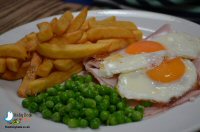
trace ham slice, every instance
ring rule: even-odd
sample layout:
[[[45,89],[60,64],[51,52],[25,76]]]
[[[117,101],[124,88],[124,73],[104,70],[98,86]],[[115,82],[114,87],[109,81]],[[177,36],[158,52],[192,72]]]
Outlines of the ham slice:
[[[145,111],[145,118],[148,118],[155,115],[170,109],[174,107],[182,104],[189,101],[192,101],[192,99],[200,95],[200,90],[198,87],[187,92],[184,96],[180,98],[175,101],[171,102],[168,104],[163,105],[157,104],[152,107],[146,108]],[[111,78],[106,78],[100,77],[98,71],[99,71],[99,67],[101,60],[99,60],[95,58],[92,58],[85,61],[84,62],[85,69],[90,73],[97,79],[100,84],[107,85],[113,87],[117,85],[117,81],[118,77],[117,75]],[[172,28],[169,24],[165,24],[156,31],[145,38],[145,40],[150,40],[155,37],[158,36],[163,35],[168,33],[173,32]],[[198,74],[199,84],[200,86],[200,57],[195,60],[194,61]],[[137,102],[131,105],[133,106],[133,107],[138,104]],[[115,52],[120,52],[124,49],[117,51]]]

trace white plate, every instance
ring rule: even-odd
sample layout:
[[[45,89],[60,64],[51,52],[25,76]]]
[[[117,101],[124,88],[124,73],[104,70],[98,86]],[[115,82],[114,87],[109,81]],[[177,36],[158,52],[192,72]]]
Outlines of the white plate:
[[[115,126],[105,126],[100,127],[97,131],[108,132],[131,132],[135,131],[140,132],[155,132],[159,131],[166,132],[172,131],[173,132],[177,132],[190,131],[200,129],[200,98],[197,98],[195,101],[186,103],[180,106],[174,108],[166,112],[159,115],[143,121],[135,123],[126,124]],[[34,132],[39,131],[37,132],[46,131],[50,132],[61,131],[86,131],[84,132],[94,131],[91,129],[69,129],[66,125],[59,123],[55,123],[51,121],[47,120],[41,118],[39,114],[33,114],[30,121],[25,122],[21,122],[22,127],[29,124],[30,128],[16,128],[18,129],[10,128],[3,128],[6,124],[4,118],[8,111],[24,113],[24,112],[28,113],[29,112],[21,107],[21,99],[17,96],[16,92],[19,85],[21,81],[16,81],[12,82],[8,81],[0,80],[0,126],[1,124],[0,132],[8,131],[7,132],[13,131],[24,132],[29,131]],[[172,16],[154,13],[148,12],[129,10],[100,10],[98,11],[90,11],[88,17],[94,16],[100,19],[111,16],[117,16],[117,19],[123,20],[127,20],[135,22],[144,33],[146,35],[147,35],[153,32],[161,26],[167,23],[171,24],[176,31],[189,33],[195,36],[199,36],[200,32],[200,26],[192,22]],[[37,31],[36,24],[45,21],[49,21],[53,18],[51,17],[35,21],[13,29],[5,33],[0,36],[0,43],[6,43],[15,42],[24,36],[24,35],[34,31]]]

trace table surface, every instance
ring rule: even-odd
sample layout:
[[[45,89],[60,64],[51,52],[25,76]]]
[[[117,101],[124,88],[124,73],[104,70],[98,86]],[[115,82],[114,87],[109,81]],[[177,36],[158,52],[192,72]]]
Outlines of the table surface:
[[[54,15],[61,14],[68,10],[74,11],[78,11],[82,9],[84,7],[81,5],[77,4],[67,3],[61,0],[0,0],[0,34],[1,34],[13,28],[35,20],[38,19]]]

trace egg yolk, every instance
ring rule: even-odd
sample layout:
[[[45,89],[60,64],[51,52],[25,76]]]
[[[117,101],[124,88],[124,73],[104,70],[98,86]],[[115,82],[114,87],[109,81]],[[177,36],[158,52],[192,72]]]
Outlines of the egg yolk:
[[[141,42],[137,42],[128,46],[126,49],[126,53],[131,54],[137,54],[149,52],[154,52],[162,50],[165,50],[165,47],[161,44],[157,42],[151,41],[139,41]]]
[[[147,75],[152,79],[159,82],[166,83],[167,83],[178,80],[179,79],[184,75],[185,71],[185,66],[182,60],[178,57],[179,58],[176,58],[169,60],[164,61],[158,66],[153,69],[147,71]]]

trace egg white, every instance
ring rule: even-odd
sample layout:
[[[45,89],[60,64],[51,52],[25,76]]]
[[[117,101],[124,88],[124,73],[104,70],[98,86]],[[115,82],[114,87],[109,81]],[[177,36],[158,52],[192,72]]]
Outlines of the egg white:
[[[147,68],[151,68],[160,65],[163,60],[166,55],[167,57],[167,51],[158,51],[160,52],[143,53],[134,55],[130,55],[126,54],[127,55],[119,54],[112,55],[104,59],[105,60],[101,62],[100,66],[99,75],[103,77],[111,77],[115,74],[121,73],[125,73],[136,70],[141,69]]]
[[[139,70],[127,73],[121,74],[119,76],[117,87],[119,94],[123,97],[128,98],[126,99],[146,100],[150,100],[158,102],[166,103],[170,101],[173,97],[179,97],[181,96],[193,87],[196,83],[197,79],[197,75],[196,70],[194,65],[191,61],[187,60],[182,61],[184,62],[186,69],[185,73],[182,78],[173,82],[167,83],[163,83],[157,82],[148,77],[148,76],[145,72],[147,71],[145,70]]]
[[[197,58],[200,53],[200,38],[196,38],[187,34],[181,33],[170,33],[166,35],[163,35],[156,37],[150,40],[154,41],[159,42],[164,46],[165,46],[167,50],[171,52],[171,55],[176,56],[182,57],[190,59],[194,59]]]

